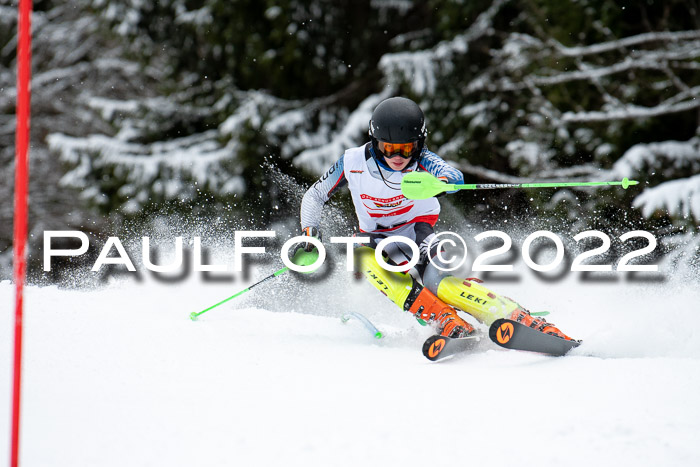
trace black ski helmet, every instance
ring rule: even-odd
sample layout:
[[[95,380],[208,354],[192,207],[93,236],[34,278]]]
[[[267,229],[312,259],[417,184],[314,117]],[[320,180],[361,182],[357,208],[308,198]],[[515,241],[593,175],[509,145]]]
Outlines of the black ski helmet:
[[[427,133],[423,112],[415,102],[407,98],[399,97],[392,97],[381,102],[375,109],[369,123],[369,133],[374,151],[380,161],[385,162],[383,154],[378,147],[378,141],[389,143],[400,143],[419,142],[411,154],[411,162],[420,159]]]

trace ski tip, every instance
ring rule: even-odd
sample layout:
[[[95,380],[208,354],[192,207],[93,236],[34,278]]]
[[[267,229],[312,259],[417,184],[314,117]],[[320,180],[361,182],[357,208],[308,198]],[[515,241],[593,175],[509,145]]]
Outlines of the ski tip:
[[[513,323],[509,320],[505,319],[498,319],[492,323],[489,330],[489,336],[491,340],[501,346],[504,346],[510,341],[514,334],[515,330]]]
[[[377,339],[382,339],[384,337],[381,331],[377,331],[374,336],[376,340]]]
[[[456,338],[452,338],[439,335],[435,335],[428,338],[424,343],[422,349],[423,354],[428,360],[433,361],[443,360],[459,353],[467,352],[473,350],[480,342],[482,335],[478,333],[475,333],[464,337]]]
[[[445,348],[447,343],[447,339],[441,336],[432,336],[426,340],[423,346],[422,351],[424,356],[431,361],[435,361],[439,359],[442,352]]]
[[[198,314],[196,312],[192,312],[189,316],[192,321],[196,321],[198,317]]]

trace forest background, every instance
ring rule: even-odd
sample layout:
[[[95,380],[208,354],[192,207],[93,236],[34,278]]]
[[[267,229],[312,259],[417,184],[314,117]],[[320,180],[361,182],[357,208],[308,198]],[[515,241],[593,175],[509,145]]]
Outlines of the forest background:
[[[464,171],[468,183],[486,182],[641,180],[637,187],[569,190],[462,192],[442,199],[456,207],[476,229],[502,229],[506,220],[540,229],[565,225],[571,233],[597,228],[611,235],[636,229],[650,230],[659,240],[663,261],[674,267],[697,268],[700,258],[700,8],[699,0],[633,1],[589,0],[311,0],[307,1],[217,0],[64,0],[34,1],[30,192],[30,280],[41,281],[41,243],[45,230],[82,230],[98,244],[110,236],[135,235],[167,224],[169,234],[205,229],[208,236],[224,236],[236,229],[264,230],[281,224],[295,230],[301,194],[346,148],[365,143],[371,111],[382,99],[399,94],[416,100],[426,112],[429,148]],[[17,1],[0,1],[0,280],[11,276],[16,66]],[[351,205],[346,197],[333,202],[338,234],[347,235],[354,225]]]

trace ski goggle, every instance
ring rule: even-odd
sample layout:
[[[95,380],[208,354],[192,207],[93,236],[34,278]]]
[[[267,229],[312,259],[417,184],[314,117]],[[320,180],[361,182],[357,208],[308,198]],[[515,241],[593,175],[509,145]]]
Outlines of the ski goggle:
[[[417,141],[406,143],[390,143],[379,141],[378,146],[379,149],[383,154],[386,159],[391,159],[395,157],[410,158],[412,154],[418,145]]]

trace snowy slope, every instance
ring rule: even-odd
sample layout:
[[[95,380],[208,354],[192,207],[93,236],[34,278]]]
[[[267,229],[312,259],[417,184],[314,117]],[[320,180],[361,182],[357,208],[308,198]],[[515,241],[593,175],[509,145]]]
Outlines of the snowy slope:
[[[89,292],[30,286],[26,298],[22,466],[144,466],[148,465],[421,466],[438,463],[465,465],[580,465],[691,466],[700,461],[700,401],[700,341],[694,317],[700,297],[696,283],[632,283],[623,279],[608,283],[582,283],[573,277],[547,284],[527,275],[520,282],[496,284],[492,287],[535,309],[554,310],[550,320],[585,343],[572,356],[558,358],[502,350],[489,343],[477,353],[434,364],[420,354],[421,343],[430,333],[367,285],[333,277],[315,285],[317,302],[300,292],[309,279],[285,276],[202,316],[197,323],[187,317],[244,287],[240,282],[218,284],[189,281],[172,286],[158,282],[124,283]],[[0,317],[0,401],[0,439],[9,440],[9,423],[12,326],[11,312]],[[355,320],[342,325],[339,314],[351,310],[364,312],[387,336],[377,341]],[[10,310],[14,291],[9,283],[1,283],[0,300]],[[0,443],[0,458],[7,458],[9,441]],[[330,292],[344,289],[342,304]]]

